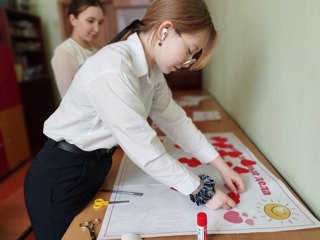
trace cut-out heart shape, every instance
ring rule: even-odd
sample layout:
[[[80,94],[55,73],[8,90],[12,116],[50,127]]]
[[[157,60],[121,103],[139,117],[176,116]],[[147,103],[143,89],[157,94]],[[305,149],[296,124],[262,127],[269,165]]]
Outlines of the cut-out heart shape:
[[[225,151],[223,150],[218,150],[218,154],[219,153],[221,157],[223,157],[229,154]]]
[[[236,151],[231,151],[233,152],[228,152],[228,155],[235,158],[241,156],[242,154],[242,152]]]
[[[221,148],[233,148],[233,145],[224,143],[223,142],[219,142],[217,143],[213,143],[213,146]]]
[[[229,139],[225,138],[217,136],[218,137],[212,137],[211,139],[215,141],[222,142],[227,142],[228,140]]]
[[[219,153],[221,157],[228,156],[235,158],[236,158],[242,155],[242,152],[236,151],[230,151],[228,152],[224,150],[218,150],[218,154]]]
[[[256,162],[252,160],[243,159],[242,161],[241,159],[241,164],[245,166],[249,166],[257,164],[256,163]]]
[[[190,167],[196,167],[200,165],[201,165],[201,163],[198,159],[194,158],[190,159],[186,158],[180,158],[179,161],[180,162],[184,164],[186,164]]]
[[[238,194],[233,193],[235,192],[229,192],[228,195],[232,200],[233,198],[233,201],[237,204],[241,203],[240,202],[240,195]]]
[[[244,173],[248,173],[250,171],[248,169],[236,166],[236,167],[233,168],[233,170],[240,174]]]
[[[226,163],[230,168],[233,164],[231,162],[227,161]]]

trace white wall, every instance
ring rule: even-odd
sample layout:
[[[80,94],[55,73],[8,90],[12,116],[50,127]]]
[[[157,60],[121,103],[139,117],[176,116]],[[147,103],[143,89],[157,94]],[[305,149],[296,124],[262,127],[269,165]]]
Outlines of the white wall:
[[[320,35],[320,1],[316,0],[222,0],[207,0],[214,21],[219,34],[219,41],[214,55],[204,72],[205,88],[214,95],[223,107],[240,126],[314,213],[320,219],[320,193],[318,186],[320,179]]]

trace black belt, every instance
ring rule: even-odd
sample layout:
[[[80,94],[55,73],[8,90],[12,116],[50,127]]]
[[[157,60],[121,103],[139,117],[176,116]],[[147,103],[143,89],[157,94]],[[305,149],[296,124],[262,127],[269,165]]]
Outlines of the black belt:
[[[111,154],[111,155],[116,151],[117,147],[113,147],[109,149],[99,149],[92,151],[85,151],[81,149],[75,145],[69,143],[64,140],[62,141],[56,142],[56,144],[55,146],[63,150],[77,154],[88,155],[96,155]],[[48,140],[55,141],[51,139],[50,139]]]

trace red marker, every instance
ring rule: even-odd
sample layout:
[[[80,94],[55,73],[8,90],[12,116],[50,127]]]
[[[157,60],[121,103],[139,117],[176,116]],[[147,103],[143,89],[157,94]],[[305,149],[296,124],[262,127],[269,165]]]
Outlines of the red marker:
[[[207,216],[205,212],[199,212],[197,215],[197,232],[198,240],[207,240]]]

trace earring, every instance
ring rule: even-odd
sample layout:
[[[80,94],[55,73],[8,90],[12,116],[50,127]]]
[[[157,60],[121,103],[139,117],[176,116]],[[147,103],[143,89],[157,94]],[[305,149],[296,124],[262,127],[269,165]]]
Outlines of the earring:
[[[162,46],[162,42],[160,42],[157,44],[161,47]]]

